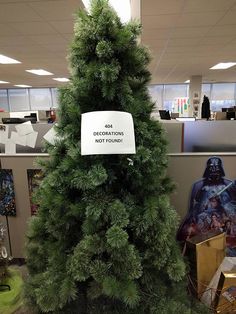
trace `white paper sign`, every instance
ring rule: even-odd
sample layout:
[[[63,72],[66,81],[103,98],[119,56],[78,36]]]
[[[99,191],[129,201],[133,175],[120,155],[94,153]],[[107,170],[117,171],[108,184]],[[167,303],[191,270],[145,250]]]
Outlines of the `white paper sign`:
[[[8,125],[0,124],[0,143],[5,144],[7,143],[8,139],[9,126]]]
[[[26,135],[20,136],[19,133],[13,131],[12,130],[10,139],[13,143],[18,144],[24,146],[26,146]]]
[[[37,138],[38,134],[38,132],[33,132],[31,133],[26,135],[26,146],[28,146],[34,148],[35,148]]]
[[[53,145],[55,145],[56,140],[60,139],[59,138],[57,135],[57,133],[53,126],[43,137],[46,141]]]
[[[81,155],[109,154],[136,154],[135,143],[134,128],[132,115],[130,113],[117,111],[96,111],[82,114],[81,131]]]
[[[16,125],[15,127],[19,135],[22,136],[26,135],[30,133],[34,132],[31,122],[32,121],[29,121],[25,122],[21,124]]]

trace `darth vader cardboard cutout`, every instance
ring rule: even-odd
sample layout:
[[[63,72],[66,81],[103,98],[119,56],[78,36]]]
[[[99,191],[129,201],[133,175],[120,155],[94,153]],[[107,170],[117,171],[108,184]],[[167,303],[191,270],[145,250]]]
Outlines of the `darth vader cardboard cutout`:
[[[189,210],[180,227],[177,234],[177,238],[179,241],[183,241],[197,234],[205,234],[212,230],[219,230],[226,233],[227,255],[230,256],[236,256],[236,187],[235,182],[226,178],[222,160],[216,156],[212,156],[207,161],[205,170],[202,179],[193,184],[190,197]]]

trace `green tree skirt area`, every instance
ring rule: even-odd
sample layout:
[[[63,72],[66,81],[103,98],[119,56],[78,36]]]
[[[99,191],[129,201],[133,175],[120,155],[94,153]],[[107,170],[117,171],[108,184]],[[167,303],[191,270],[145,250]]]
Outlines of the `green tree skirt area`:
[[[15,312],[23,303],[22,292],[22,288],[23,282],[21,276],[19,272],[15,270],[10,268],[9,271],[9,277],[4,281],[0,283],[2,284],[6,284],[10,286],[12,290],[0,290],[0,313],[3,314],[11,314]]]

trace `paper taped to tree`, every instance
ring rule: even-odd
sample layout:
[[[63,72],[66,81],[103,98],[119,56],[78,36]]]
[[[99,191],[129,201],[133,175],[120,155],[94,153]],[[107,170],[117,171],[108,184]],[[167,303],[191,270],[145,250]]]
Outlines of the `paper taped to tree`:
[[[130,113],[117,111],[95,111],[82,114],[81,131],[81,155],[109,154],[136,154],[135,142],[134,127],[132,115]]]

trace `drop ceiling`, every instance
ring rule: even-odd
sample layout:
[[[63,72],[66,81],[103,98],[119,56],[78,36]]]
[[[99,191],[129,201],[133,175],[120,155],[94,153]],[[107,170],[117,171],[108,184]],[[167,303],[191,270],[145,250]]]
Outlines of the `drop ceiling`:
[[[68,48],[72,38],[73,30],[73,14],[79,7],[83,7],[82,2],[78,0],[0,0],[0,54],[13,58],[22,62],[21,64],[4,65],[0,64],[0,80],[8,81],[11,84],[1,84],[0,88],[11,87],[17,84],[23,84],[30,85],[34,87],[59,86],[61,84],[51,79],[54,77],[69,77],[68,65],[66,59]],[[38,76],[24,71],[33,68],[46,70],[53,73],[53,76]]]
[[[202,75],[202,82],[236,82],[236,66],[226,70],[209,70],[210,67],[220,62],[236,62],[236,0],[143,0],[141,3],[141,18],[143,26],[143,30],[142,43],[148,46],[152,54],[152,60],[150,67],[153,83],[168,83],[183,82],[195,75]]]
[[[152,60],[149,67],[152,74],[152,83],[182,83],[194,75],[202,75],[204,82],[236,82],[236,66],[226,70],[209,70],[209,68],[219,62],[236,61],[236,0],[141,0],[141,19],[143,27],[142,43],[149,47],[152,55]],[[73,15],[76,10],[83,7],[82,0],[0,0],[0,54],[19,60],[22,64],[0,65],[0,80],[7,81],[11,84],[1,84],[0,88],[11,88],[17,84],[24,84],[36,87],[58,86],[62,84],[51,79],[54,77],[69,77],[69,72],[66,57],[73,33]],[[33,68],[41,68],[55,74],[52,76],[38,76],[24,71]],[[131,0],[135,2],[140,0]]]

